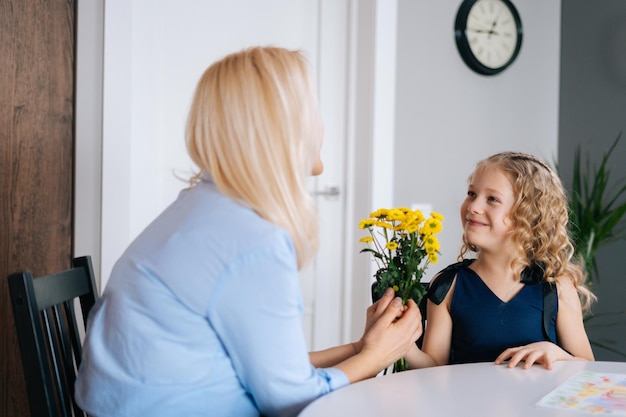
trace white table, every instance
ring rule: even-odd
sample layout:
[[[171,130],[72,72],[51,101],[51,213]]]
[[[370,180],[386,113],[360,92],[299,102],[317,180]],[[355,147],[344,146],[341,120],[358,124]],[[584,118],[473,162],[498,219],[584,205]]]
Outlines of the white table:
[[[626,362],[605,362],[561,361],[555,363],[551,371],[538,364],[527,370],[520,368],[510,369],[503,365],[484,363],[443,366],[410,371],[373,378],[347,386],[322,397],[305,408],[298,417],[369,416],[380,416],[401,417],[405,416],[444,417],[460,416],[467,417],[502,417],[543,417],[581,417],[589,414],[576,411],[535,406],[538,401],[579,371],[587,370],[600,372],[626,374]]]

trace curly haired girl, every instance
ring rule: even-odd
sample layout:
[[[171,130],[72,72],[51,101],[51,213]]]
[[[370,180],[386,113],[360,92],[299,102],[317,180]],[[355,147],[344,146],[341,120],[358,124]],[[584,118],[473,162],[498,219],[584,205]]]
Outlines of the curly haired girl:
[[[431,281],[427,307],[427,322],[422,350],[412,349],[406,358],[411,368],[457,363],[494,361],[498,364],[507,362],[509,367],[515,367],[522,361],[525,369],[537,362],[550,369],[555,360],[593,360],[594,356],[583,323],[583,314],[595,297],[584,285],[585,271],[583,265],[573,258],[574,249],[568,234],[568,209],[566,193],[558,176],[543,162],[531,155],[515,152],[503,152],[491,156],[479,162],[469,178],[467,195],[460,209],[463,231],[463,243],[459,257],[460,262],[449,267]],[[467,257],[473,253],[475,258]]]

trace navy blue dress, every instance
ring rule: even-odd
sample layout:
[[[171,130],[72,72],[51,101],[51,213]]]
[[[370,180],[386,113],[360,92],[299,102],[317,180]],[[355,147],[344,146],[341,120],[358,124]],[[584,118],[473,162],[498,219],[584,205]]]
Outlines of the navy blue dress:
[[[536,281],[527,283],[508,303],[503,301],[493,293],[476,273],[465,265],[458,270],[455,289],[451,302],[451,314],[453,323],[450,364],[494,361],[506,348],[520,346],[535,342],[547,340],[556,340],[556,318],[558,307],[554,309],[548,331],[549,339],[544,336],[543,323],[543,295],[541,282]]]

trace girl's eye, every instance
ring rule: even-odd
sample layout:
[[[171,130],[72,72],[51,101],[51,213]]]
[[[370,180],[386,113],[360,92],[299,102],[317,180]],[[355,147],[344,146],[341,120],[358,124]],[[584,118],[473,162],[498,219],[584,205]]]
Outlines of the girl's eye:
[[[489,198],[488,196],[488,201],[494,202],[498,202],[500,201],[496,198],[492,196],[490,196]]]
[[[475,197],[476,195],[476,193],[472,191],[468,191],[467,194],[468,197]]]

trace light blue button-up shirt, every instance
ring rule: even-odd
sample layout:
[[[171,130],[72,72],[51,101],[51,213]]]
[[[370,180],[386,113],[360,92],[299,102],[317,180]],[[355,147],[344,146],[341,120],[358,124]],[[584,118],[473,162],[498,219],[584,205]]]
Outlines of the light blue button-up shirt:
[[[347,375],[335,368],[317,369],[310,364],[302,326],[303,306],[295,253],[288,233],[260,217],[251,209],[234,202],[220,193],[209,179],[204,179],[200,184],[182,193],[130,246],[116,264],[102,296],[90,315],[83,360],[76,384],[76,399],[83,409],[95,417],[132,416],[142,417],[179,416],[283,416],[294,415],[315,398],[348,384]]]

